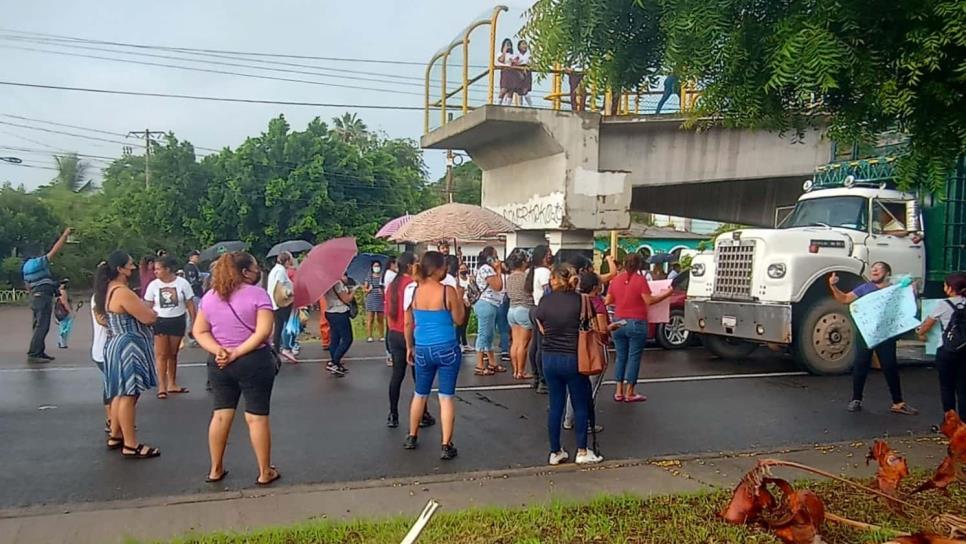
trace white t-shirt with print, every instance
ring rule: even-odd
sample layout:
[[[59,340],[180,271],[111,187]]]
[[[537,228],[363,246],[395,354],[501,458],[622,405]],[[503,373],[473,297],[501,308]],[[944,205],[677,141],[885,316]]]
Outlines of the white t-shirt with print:
[[[494,268],[488,264],[484,264],[477,269],[475,280],[477,285],[481,291],[481,295],[479,300],[498,306],[502,305],[504,296],[503,291],[496,291],[489,286],[487,279],[497,274]]]
[[[533,294],[534,304],[538,306],[544,294],[545,288],[550,282],[551,272],[549,268],[545,267],[539,267],[534,269],[533,284]]]
[[[194,294],[190,283],[182,277],[176,276],[174,280],[166,283],[158,279],[153,280],[146,289],[145,300],[152,303],[154,309],[160,318],[173,318],[182,316],[187,313],[187,302],[193,300]]]

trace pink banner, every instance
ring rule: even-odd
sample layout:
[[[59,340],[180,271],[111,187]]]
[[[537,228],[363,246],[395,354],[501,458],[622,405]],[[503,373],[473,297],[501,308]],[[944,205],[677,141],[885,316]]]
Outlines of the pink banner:
[[[648,323],[668,323],[670,320],[670,297],[657,304],[648,306]],[[648,282],[652,295],[656,296],[670,289],[672,280],[657,280]]]

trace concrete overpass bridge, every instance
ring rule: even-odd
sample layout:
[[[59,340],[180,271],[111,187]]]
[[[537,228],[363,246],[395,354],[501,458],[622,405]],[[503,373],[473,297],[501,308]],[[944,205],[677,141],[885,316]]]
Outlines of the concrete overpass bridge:
[[[647,87],[616,93],[581,87],[579,95],[563,90],[565,77],[578,72],[560,66],[534,84],[534,108],[495,104],[500,70],[519,70],[498,66],[495,50],[497,40],[517,30],[499,32],[498,21],[505,8],[499,6],[473,23],[431,59],[426,72],[426,105],[424,149],[463,150],[483,169],[482,206],[499,212],[522,228],[507,245],[529,247],[547,240],[558,249],[591,249],[595,230],[628,228],[631,212],[647,212],[770,227],[774,222],[776,207],[794,203],[817,166],[830,161],[833,147],[817,129],[800,138],[759,130],[732,129],[711,123],[700,131],[683,128],[686,112],[700,97],[700,92],[685,85],[677,87],[671,101],[662,89]],[[470,43],[489,43],[490,49],[474,56]],[[667,101],[670,113],[656,114]]]

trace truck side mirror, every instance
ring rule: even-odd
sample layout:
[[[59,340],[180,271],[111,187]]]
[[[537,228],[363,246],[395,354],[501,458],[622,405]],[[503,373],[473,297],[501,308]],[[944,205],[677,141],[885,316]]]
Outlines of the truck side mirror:
[[[920,209],[918,201],[914,200],[909,200],[905,202],[905,221],[906,231],[911,233],[914,232],[918,232],[921,230],[920,217]]]

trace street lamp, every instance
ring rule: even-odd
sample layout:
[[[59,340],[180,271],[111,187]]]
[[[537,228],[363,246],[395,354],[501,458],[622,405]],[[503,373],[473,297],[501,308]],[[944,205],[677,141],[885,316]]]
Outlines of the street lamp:
[[[22,162],[23,161],[19,158],[15,157],[0,157],[0,161],[9,162],[7,163],[16,164],[21,164]]]

